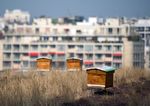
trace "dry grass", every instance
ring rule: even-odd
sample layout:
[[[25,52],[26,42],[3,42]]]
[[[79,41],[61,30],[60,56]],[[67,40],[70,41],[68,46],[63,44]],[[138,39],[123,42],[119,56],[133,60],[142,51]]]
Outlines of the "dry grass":
[[[70,102],[80,98],[83,94],[83,92],[86,88],[86,76],[85,72],[66,72],[54,71],[56,72],[41,73],[29,72],[31,73],[26,73],[26,75],[10,75],[13,73],[8,72],[3,74],[0,78],[0,106],[45,106],[54,105],[56,106],[61,104],[64,102]],[[41,74],[45,74],[46,75],[41,75]]]
[[[0,106],[61,106],[96,106],[146,106],[150,106],[150,72],[144,70],[136,69],[129,69],[125,68],[127,69],[121,69],[116,71],[114,77],[114,88],[108,89],[109,90],[115,94],[111,95],[101,95],[89,94],[89,91],[87,91],[86,82],[86,74],[84,71],[80,72],[65,72],[55,71],[43,73],[32,72],[24,73],[23,76],[20,72],[20,74],[12,75],[13,73],[9,72],[6,72],[2,74],[0,74]]]
[[[124,69],[120,69],[115,72],[114,80],[115,82],[115,86],[121,85],[124,84],[128,84],[133,82],[137,82],[139,80],[144,78],[145,79],[150,79],[150,72],[142,69],[138,69],[126,68],[122,68]]]
[[[101,92],[97,95],[98,94],[92,94],[85,98],[83,98],[69,105],[76,106],[80,106],[78,105],[85,106],[150,106],[150,71],[149,71],[138,69],[125,68],[116,71],[114,77],[114,87],[112,88],[108,88],[106,93],[103,93],[103,91],[99,91]]]

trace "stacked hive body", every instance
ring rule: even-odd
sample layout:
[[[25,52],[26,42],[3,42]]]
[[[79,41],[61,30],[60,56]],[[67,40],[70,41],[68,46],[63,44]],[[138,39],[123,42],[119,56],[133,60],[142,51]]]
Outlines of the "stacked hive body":
[[[71,59],[67,59],[67,70],[70,71],[81,71],[82,69],[82,60],[75,58],[69,58]]]
[[[115,69],[111,67],[108,67],[104,66],[106,67],[96,68],[90,68],[86,70],[87,72],[87,82],[89,87],[103,87],[108,88],[109,87],[113,87],[113,74],[115,70]]]
[[[40,71],[50,71],[52,67],[52,60],[47,58],[38,58],[37,61],[37,69]]]

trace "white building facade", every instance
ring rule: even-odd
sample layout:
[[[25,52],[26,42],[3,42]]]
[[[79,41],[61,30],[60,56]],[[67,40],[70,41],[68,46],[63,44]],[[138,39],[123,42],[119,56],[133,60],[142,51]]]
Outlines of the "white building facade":
[[[10,23],[17,23],[22,24],[31,22],[30,21],[30,14],[28,12],[22,11],[18,9],[14,10],[6,10],[4,14],[4,17],[5,21],[9,22]]]
[[[83,60],[83,68],[86,68],[95,66],[97,67],[103,65],[113,66],[117,68],[124,67],[135,67],[144,68],[144,44],[143,40],[139,39],[139,38],[134,31],[134,28],[128,24],[123,24],[121,20],[117,19],[108,19],[104,24],[100,24],[96,23],[96,18],[90,18],[91,22],[86,22],[75,25],[71,24],[65,24],[61,25],[57,24],[56,25],[52,24],[42,24],[20,25],[16,24],[8,31],[4,35],[4,43],[2,44],[3,50],[2,69],[31,69],[36,68],[36,59],[40,57],[47,57],[52,59],[53,63],[53,68],[59,68],[65,69],[66,59],[68,58],[75,57],[79,58]],[[42,22],[46,22],[43,19]],[[40,20],[39,24],[42,21]],[[129,37],[132,35],[133,37]]]
[[[134,26],[136,30],[140,35],[141,37],[145,42],[145,67],[146,69],[150,69],[150,19],[139,19],[135,24],[134,22]]]

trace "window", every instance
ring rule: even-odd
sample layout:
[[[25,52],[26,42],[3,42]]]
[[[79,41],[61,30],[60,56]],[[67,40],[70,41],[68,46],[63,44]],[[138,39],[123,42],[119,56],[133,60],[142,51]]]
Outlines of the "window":
[[[29,64],[28,61],[23,61],[23,67],[28,67]]]
[[[55,48],[57,46],[55,45],[50,45],[50,48]]]
[[[3,63],[3,67],[6,68],[10,68],[11,66],[11,62],[9,61],[4,61]]]
[[[123,65],[120,63],[113,63],[113,65],[115,68],[119,68]]]
[[[78,34],[82,34],[82,31],[80,30],[76,30],[77,35]]]
[[[28,53],[24,53],[21,55],[25,56],[28,56]]]
[[[106,62],[105,65],[107,66],[111,66],[111,62]]]
[[[38,50],[38,45],[31,45],[31,49],[34,51]]]
[[[66,33],[69,33],[70,30],[66,28],[67,29],[64,29],[65,34]]]
[[[95,59],[102,59],[102,54],[95,54]]]
[[[85,45],[85,51],[90,52],[94,51],[93,50],[93,46],[91,45]]]
[[[19,51],[20,47],[20,45],[13,45],[14,51]]]
[[[83,54],[77,54],[77,57],[81,59],[83,59]]]
[[[17,36],[15,37],[16,41],[21,41],[21,36]]]
[[[7,36],[6,39],[7,42],[12,42],[13,38],[12,36]]]
[[[31,56],[30,58],[34,60],[38,58],[38,56]]]
[[[135,67],[140,67],[140,62],[134,62],[133,65]]]
[[[62,41],[72,41],[73,39],[73,38],[69,36],[67,37],[62,37]]]
[[[57,62],[56,67],[59,68],[57,67],[64,69],[65,67],[65,62],[59,62],[61,61]]]
[[[53,41],[58,41],[58,37],[53,37]]]
[[[32,61],[30,63],[31,68],[36,68],[36,62]]]
[[[78,36],[77,41],[86,41],[86,37],[79,37]]]
[[[11,45],[4,45],[4,50],[7,50],[5,51],[10,50],[11,50]]]
[[[95,66],[98,67],[103,65],[103,63],[101,62],[95,62]]]
[[[141,34],[140,35],[141,38],[145,38],[144,34],[143,33]]]
[[[122,56],[113,56],[113,59],[116,60],[122,60]]]
[[[140,54],[138,53],[134,53],[133,57],[135,61],[136,60],[140,60]]]
[[[117,28],[117,34],[121,33],[120,32],[120,28]]]
[[[150,46],[150,39],[146,39],[146,46]]]
[[[146,27],[146,31],[150,31],[150,27]]]
[[[49,41],[49,37],[47,36],[40,36],[40,41]]]
[[[41,45],[42,50],[43,49],[47,49],[48,45]]]
[[[65,60],[65,55],[58,55],[57,58],[57,60]]]
[[[35,31],[37,33],[39,33],[39,28],[36,28]]]
[[[83,51],[83,45],[77,45],[78,51]]]
[[[113,33],[113,29],[112,28],[108,28],[108,33],[111,34]]]
[[[102,46],[101,45],[97,45],[95,46],[96,50],[102,50]]]
[[[115,51],[122,51],[122,46],[120,45],[115,45],[114,48]]]
[[[50,40],[49,39],[49,37],[47,36],[43,36],[43,40],[46,41]]]
[[[11,57],[11,53],[4,53],[3,56],[4,59],[10,59]]]
[[[149,33],[147,34],[146,35],[146,39],[150,39],[150,33]]]
[[[18,53],[14,53],[13,56],[14,60],[19,60],[20,58],[20,54]]]
[[[86,68],[93,67],[93,64],[85,64],[85,66]]]
[[[76,54],[72,53],[69,53],[69,58],[75,57],[73,56]]]
[[[92,60],[93,58],[93,54],[86,54],[86,59],[88,60]]]
[[[113,55],[110,54],[105,54],[105,57],[109,58]]]
[[[105,45],[107,46],[104,46],[106,51],[111,51],[112,49],[113,48],[109,45]]]
[[[144,31],[144,27],[138,27],[136,28],[138,32],[140,32]]]
[[[64,51],[65,49],[65,45],[58,45],[57,48],[59,51]]]
[[[74,49],[75,47],[75,45],[68,45],[69,50],[70,49]]]
[[[22,45],[23,52],[24,51],[28,51],[29,47],[29,45]]]
[[[126,28],[126,33],[130,32],[129,31],[129,28],[127,26]]]

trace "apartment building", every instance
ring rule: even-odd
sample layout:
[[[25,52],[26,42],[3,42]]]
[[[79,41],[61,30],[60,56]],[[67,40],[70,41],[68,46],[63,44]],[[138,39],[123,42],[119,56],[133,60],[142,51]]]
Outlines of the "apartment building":
[[[6,10],[4,14],[4,18],[6,22],[7,20],[7,22],[12,24],[15,23],[22,24],[31,22],[30,21],[30,14],[28,12],[19,10],[20,9],[15,9],[17,10]]]
[[[65,24],[61,25],[57,24],[52,24],[48,25],[46,24],[42,24],[20,25],[16,24],[6,32],[4,36],[3,49],[3,56],[2,63],[3,69],[27,69],[36,68],[36,59],[40,57],[47,57],[52,59],[53,63],[53,68],[60,68],[65,69],[66,59],[68,58],[75,57],[79,58],[83,60],[83,68],[86,68],[94,66],[99,66],[104,65],[113,66],[117,68],[124,67],[137,67],[144,68],[144,42],[136,34],[133,27],[128,24],[123,23],[121,19],[111,19],[113,18],[108,19],[103,24],[99,24],[96,18],[91,18],[89,21],[79,22],[76,24]],[[135,35],[131,37],[131,35]]]
[[[138,21],[137,19],[137,23],[136,21],[133,26],[134,26],[136,31],[140,34],[141,38],[145,41],[145,67],[146,69],[150,69],[150,19],[139,19]]]

